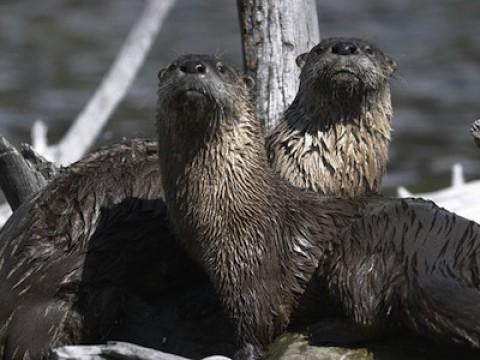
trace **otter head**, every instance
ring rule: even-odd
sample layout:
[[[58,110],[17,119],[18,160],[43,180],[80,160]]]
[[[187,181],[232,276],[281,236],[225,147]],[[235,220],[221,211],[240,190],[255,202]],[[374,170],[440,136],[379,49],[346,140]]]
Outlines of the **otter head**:
[[[239,113],[246,110],[241,108],[242,104],[251,102],[239,101],[249,97],[252,80],[242,75],[232,68],[224,64],[217,58],[211,56],[190,54],[179,57],[166,68],[161,70],[158,75],[159,81],[157,111],[157,124],[161,138],[177,136],[176,142],[180,136],[185,141],[190,141],[192,137],[201,138],[205,135],[214,133],[215,128],[223,122],[236,118]]]
[[[377,48],[364,40],[348,38],[330,38],[322,41],[309,52],[298,56],[296,62],[301,69],[300,82],[300,91],[304,97],[306,92],[310,98],[308,102],[311,106],[320,102],[322,106],[338,106],[342,109],[354,110],[355,105],[361,105],[370,98],[375,98],[374,93],[389,92],[389,80],[396,67],[396,63]]]

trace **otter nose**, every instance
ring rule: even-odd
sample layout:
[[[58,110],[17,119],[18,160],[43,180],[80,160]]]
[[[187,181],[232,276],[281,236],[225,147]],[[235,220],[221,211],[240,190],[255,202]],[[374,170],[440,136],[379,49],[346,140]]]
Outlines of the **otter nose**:
[[[187,60],[180,64],[179,65],[179,70],[183,72],[189,74],[205,74],[207,70],[207,69],[206,65],[199,60]]]
[[[358,49],[357,45],[351,42],[347,42],[343,41],[339,42],[332,46],[332,50],[331,48],[332,53],[339,55],[351,55],[356,54],[358,53]]]

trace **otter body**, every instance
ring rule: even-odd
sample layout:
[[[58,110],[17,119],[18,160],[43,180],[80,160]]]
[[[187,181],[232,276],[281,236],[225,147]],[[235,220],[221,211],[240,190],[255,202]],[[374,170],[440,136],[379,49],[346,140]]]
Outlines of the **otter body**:
[[[295,99],[285,113],[284,117],[269,136],[267,140],[269,159],[272,166],[281,176],[295,186],[326,194],[347,197],[353,197],[379,192],[388,157],[388,148],[390,141],[390,122],[392,114],[389,80],[396,63],[376,48],[363,40],[343,38],[333,38],[324,40],[309,52],[298,57],[297,63],[302,67],[299,90]]]
[[[228,355],[234,349],[227,320],[218,312],[210,311],[215,294],[204,274],[176,242],[168,223],[159,170],[156,141],[135,139],[98,150],[79,162],[67,168],[43,189],[18,209],[0,232],[0,358],[7,360],[29,359],[36,360],[48,358],[50,348],[66,345],[89,343],[102,343],[108,340],[123,340],[182,354],[191,357],[204,357],[223,344],[222,350]],[[215,328],[214,332],[205,333],[204,328]]]
[[[46,359],[50,347],[96,340],[100,341],[111,331],[110,327],[120,318],[122,303],[119,299],[131,280],[127,271],[128,261],[125,257],[129,252],[133,263],[135,239],[140,247],[148,245],[148,241],[142,241],[142,230],[129,231],[124,228],[115,241],[115,227],[125,222],[129,211],[157,218],[155,222],[146,222],[144,227],[160,232],[166,226],[159,221],[165,216],[165,208],[154,202],[161,196],[160,187],[153,184],[159,180],[159,172],[155,164],[154,142],[129,141],[107,150],[97,152],[67,169],[17,210],[5,225],[0,234],[0,292],[2,299],[0,306],[0,354],[2,359]],[[128,235],[134,242],[129,243]]]
[[[474,348],[480,348],[480,276],[478,272],[480,244],[480,226],[439,208],[432,203],[421,200],[404,200],[376,197],[353,200],[332,198],[297,189],[278,177],[268,166],[263,130],[255,118],[247,89],[238,73],[209,56],[189,55],[179,58],[160,74],[157,122],[159,137],[159,154],[165,198],[174,228],[184,247],[205,270],[218,293],[224,309],[234,325],[240,347],[235,359],[253,359],[263,356],[263,351],[276,335],[285,330],[298,306],[310,294],[305,290],[314,284],[323,290],[316,302],[327,314],[336,309],[357,328],[374,336],[391,329],[405,329],[444,343],[455,343]],[[441,296],[444,290],[449,296]]]

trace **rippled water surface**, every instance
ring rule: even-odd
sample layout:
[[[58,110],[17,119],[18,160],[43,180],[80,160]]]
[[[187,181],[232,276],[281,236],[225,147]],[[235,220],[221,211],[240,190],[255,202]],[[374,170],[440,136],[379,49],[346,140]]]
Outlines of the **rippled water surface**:
[[[461,161],[469,178],[480,178],[480,150],[475,149],[468,130],[471,122],[480,116],[480,1],[474,0],[373,0],[367,1],[319,0],[318,7],[322,37],[342,35],[369,39],[398,61],[399,67],[393,88],[394,118],[393,122],[394,132],[389,170],[384,186],[389,189],[401,184],[420,190],[432,190],[447,185],[451,164]],[[0,125],[0,132],[16,143],[29,140],[29,128],[37,118],[48,123],[50,142],[58,139],[81,109],[107,70],[129,29],[142,9],[143,3],[137,0],[106,0],[91,2],[76,0],[51,0],[33,1],[3,0],[0,4]],[[144,67],[98,144],[126,137],[150,135],[153,130],[156,78],[157,70],[179,54],[187,52],[221,53],[228,62],[241,66],[241,50],[235,0],[179,0],[168,18]]]

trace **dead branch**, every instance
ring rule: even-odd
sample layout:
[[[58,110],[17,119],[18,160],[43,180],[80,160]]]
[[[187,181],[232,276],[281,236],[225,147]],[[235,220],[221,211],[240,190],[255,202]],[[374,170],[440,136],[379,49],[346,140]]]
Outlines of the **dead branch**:
[[[138,72],[162,25],[164,19],[176,0],[147,0],[142,15],[132,29],[111,68],[102,81],[99,87],[84,109],[80,113],[62,140],[56,145],[48,146],[46,138],[46,126],[38,122],[32,129],[32,140],[33,146],[37,151],[48,159],[60,165],[67,165],[80,159],[92,145],[108,121],[110,116],[118,104],[123,98]]]

